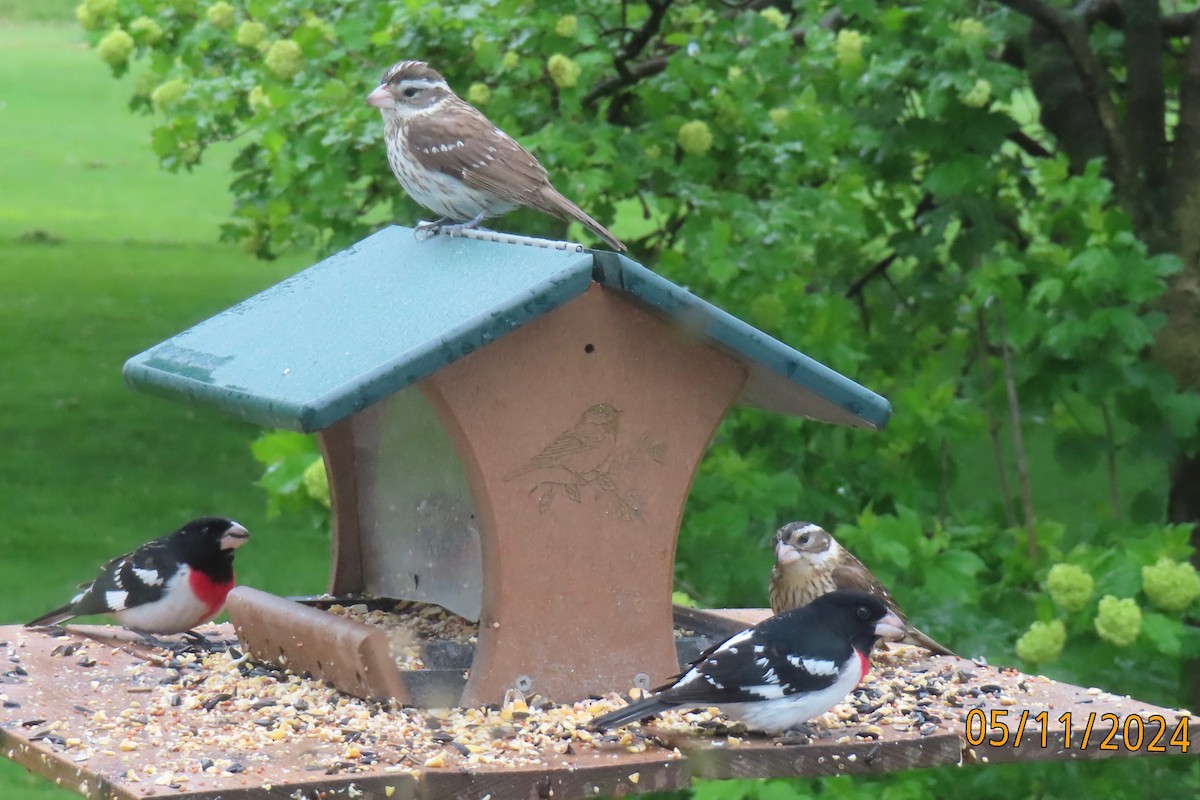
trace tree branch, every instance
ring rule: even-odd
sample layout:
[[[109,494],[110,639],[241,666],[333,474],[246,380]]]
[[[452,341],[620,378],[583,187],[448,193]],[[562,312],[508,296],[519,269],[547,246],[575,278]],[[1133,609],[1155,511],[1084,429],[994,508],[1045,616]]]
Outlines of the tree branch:
[[[1171,197],[1176,215],[1176,232],[1179,237],[1175,249],[1187,264],[1193,264],[1200,253],[1200,232],[1196,223],[1196,215],[1200,208],[1200,148],[1200,19],[1198,19],[1181,66],[1180,77],[1178,121],[1174,134],[1171,174]]]
[[[985,416],[999,483],[1003,509],[1008,527],[1013,528],[1017,526],[1018,522],[1005,463],[1001,438],[1002,422],[994,416],[988,402],[984,409]],[[989,345],[983,311],[976,312],[977,344],[979,351],[979,360],[982,368],[986,394],[992,394],[995,384],[989,358]]]
[[[1126,22],[1125,8],[1120,0],[1087,0],[1076,7],[1076,12],[1082,16],[1090,29],[1095,23],[1101,22],[1115,29],[1124,29]],[[1200,8],[1185,12],[1179,12],[1161,17],[1159,28],[1162,35],[1167,38],[1180,38],[1190,36],[1196,21],[1200,16]]]
[[[1038,158],[1049,158],[1053,156],[1053,152],[1047,148],[1031,136],[1019,130],[1008,133],[1007,138],[1028,155]]]
[[[1013,441],[1014,454],[1021,491],[1024,520],[1026,530],[1030,561],[1036,565],[1038,560],[1038,544],[1028,460],[1023,440],[1021,412],[1005,317],[1002,306],[997,302],[997,321],[1000,331],[1000,346],[1002,371],[1009,407]]]
[[[618,70],[618,74],[599,82],[581,100],[583,107],[587,108],[593,105],[602,98],[615,94],[623,89],[635,84],[644,78],[660,73],[665,70],[668,65],[669,53],[648,58],[643,61],[630,65]]]
[[[1025,16],[1042,26],[1064,45],[1077,71],[1086,93],[1098,116],[1104,133],[1105,150],[1115,183],[1123,193],[1132,184],[1128,157],[1119,119],[1110,88],[1108,73],[1090,46],[1086,24],[1082,19],[1063,9],[1052,6],[1041,0],[999,0],[1000,3]]]
[[[1168,177],[1168,155],[1165,127],[1165,93],[1162,63],[1164,42],[1158,0],[1125,0],[1123,7],[1125,14],[1124,52],[1127,68],[1126,91],[1126,128],[1128,135],[1130,170],[1137,184],[1127,187],[1135,223],[1155,251],[1165,248],[1165,233],[1171,226],[1170,217],[1163,205]]]
[[[861,275],[845,290],[844,297],[849,299],[861,296],[867,284],[875,278],[885,273],[898,257],[897,253],[893,252],[882,259]]]

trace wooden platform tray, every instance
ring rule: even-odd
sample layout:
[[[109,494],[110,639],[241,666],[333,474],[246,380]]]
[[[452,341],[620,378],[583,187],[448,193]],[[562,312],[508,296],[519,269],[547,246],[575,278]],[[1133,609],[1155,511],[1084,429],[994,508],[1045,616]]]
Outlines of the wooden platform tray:
[[[132,800],[146,797],[245,800],[264,798],[467,798],[501,800],[618,796],[687,787],[693,776],[724,778],[874,772],[966,763],[1150,755],[1153,719],[1160,716],[1169,728],[1158,741],[1162,754],[1200,752],[1200,723],[1177,712],[1106,694],[956,659],[918,659],[910,647],[888,654],[853,699],[817,721],[810,742],[792,744],[729,730],[707,710],[669,718],[658,724],[600,735],[584,729],[592,714],[613,707],[611,700],[590,706],[417,711],[349,697],[323,683],[250,662],[235,650],[200,657],[150,648],[119,628],[79,626],[62,637],[8,625],[0,628],[0,753],[63,786],[95,800]],[[1012,740],[1023,711],[1031,718],[1043,710],[1049,719],[1046,748],[1040,745],[1040,726],[1028,719],[1018,747],[998,743],[1004,730]],[[1110,725],[1099,718],[1114,713],[1132,745],[1139,719],[1148,733],[1135,749],[1115,735],[1101,748]],[[975,729],[976,747],[968,744],[966,720],[981,717],[993,727]],[[1072,742],[1064,747],[1061,716],[1072,713]],[[232,640],[230,626],[209,626],[209,638]],[[1086,748],[1082,740],[1084,724],[1093,712],[1096,718]]]

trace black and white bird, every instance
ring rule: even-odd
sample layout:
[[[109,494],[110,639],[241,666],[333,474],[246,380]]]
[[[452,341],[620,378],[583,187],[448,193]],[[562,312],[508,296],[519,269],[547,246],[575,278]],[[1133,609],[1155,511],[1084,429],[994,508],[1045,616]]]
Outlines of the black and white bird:
[[[454,93],[442,75],[424,62],[408,60],[397,63],[384,72],[380,85],[367,95],[366,103],[379,109],[383,117],[388,160],[391,170],[406,192],[417,202],[443,217],[439,221],[418,226],[418,230],[450,230],[476,227],[483,220],[526,206],[558,218],[577,220],[619,252],[627,249],[619,239],[551,185],[546,171],[538,160],[473,106]]]
[[[98,576],[91,582],[80,586],[81,591],[66,605],[26,623],[26,627],[56,625],[78,616],[108,614],[129,629],[145,634],[174,634],[188,631],[218,615],[235,580],[233,566],[234,550],[246,542],[250,533],[240,524],[221,517],[205,517],[190,521],[175,531],[145,544],[130,553],[113,559],[103,566]]]
[[[671,684],[659,688],[654,695],[592,720],[595,729],[618,727],[673,708],[718,707],[728,717],[745,722],[750,729],[777,734],[791,730],[839,703],[858,685],[869,670],[868,655],[877,637],[894,635],[902,622],[882,602],[864,593],[843,592],[828,593],[801,608],[771,617],[751,628],[739,632],[702,655],[691,667]]]
[[[823,594],[837,590],[864,591],[885,603],[904,623],[901,635],[894,638],[899,642],[923,648],[935,654],[954,656],[954,653],[911,624],[888,590],[860,560],[842,546],[828,531],[813,523],[800,521],[786,524],[777,531],[774,538],[776,563],[771,573],[769,591],[771,609],[777,614],[809,603]]]

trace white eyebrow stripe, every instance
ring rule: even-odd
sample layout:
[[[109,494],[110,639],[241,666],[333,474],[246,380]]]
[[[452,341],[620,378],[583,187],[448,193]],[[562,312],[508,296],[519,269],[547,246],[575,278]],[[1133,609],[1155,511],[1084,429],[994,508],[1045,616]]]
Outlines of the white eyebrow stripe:
[[[420,89],[428,89],[443,85],[441,82],[437,82],[424,78],[407,78],[401,80],[398,85],[402,87],[406,87]]]

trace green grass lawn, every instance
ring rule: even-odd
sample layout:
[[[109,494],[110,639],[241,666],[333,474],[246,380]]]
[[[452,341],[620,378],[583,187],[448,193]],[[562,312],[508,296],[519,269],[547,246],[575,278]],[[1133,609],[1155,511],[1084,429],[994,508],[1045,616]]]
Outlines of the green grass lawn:
[[[128,390],[120,377],[124,359],[311,263],[307,256],[272,265],[257,261],[234,246],[216,244],[219,224],[228,211],[224,166],[231,153],[215,153],[210,165],[189,176],[161,173],[147,143],[151,121],[129,114],[127,83],[114,81],[74,27],[22,24],[0,27],[0,245],[0,439],[6,445],[0,469],[0,623],[21,622],[60,603],[106,559],[204,513],[234,516],[251,530],[255,539],[238,555],[240,581],[283,594],[324,590],[328,542],[317,532],[289,530],[285,521],[265,519],[265,494],[253,485],[259,471],[248,450],[258,429]],[[62,800],[74,796],[0,758],[0,797],[4,800]],[[22,4],[0,0],[0,20]]]

